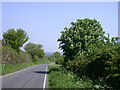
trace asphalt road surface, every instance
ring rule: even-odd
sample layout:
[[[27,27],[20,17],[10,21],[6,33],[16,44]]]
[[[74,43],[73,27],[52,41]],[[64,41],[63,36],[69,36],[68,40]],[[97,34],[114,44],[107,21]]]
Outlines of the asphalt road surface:
[[[2,88],[46,88],[48,87],[48,83],[47,74],[48,73],[47,68],[49,64],[45,64],[41,65],[37,65],[26,69],[21,71],[19,71],[15,73],[8,75],[2,77]]]

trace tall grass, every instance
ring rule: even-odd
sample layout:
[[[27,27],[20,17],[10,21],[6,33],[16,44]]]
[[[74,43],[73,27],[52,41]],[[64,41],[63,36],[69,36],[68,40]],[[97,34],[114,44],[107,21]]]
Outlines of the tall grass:
[[[93,87],[92,82],[90,79],[86,78],[80,79],[76,77],[76,75],[70,72],[67,72],[61,69],[60,66],[61,65],[53,65],[49,66],[49,88],[92,88]]]
[[[74,74],[70,72],[64,71],[66,70],[61,69],[61,66],[59,65],[53,64],[48,67],[49,71],[49,77],[48,75],[49,79],[48,78],[49,82],[49,88],[85,88],[83,89],[87,88],[100,89],[106,88],[110,88],[102,82],[102,79],[100,79],[97,81],[93,81],[89,78],[84,76],[82,77],[81,78]]]

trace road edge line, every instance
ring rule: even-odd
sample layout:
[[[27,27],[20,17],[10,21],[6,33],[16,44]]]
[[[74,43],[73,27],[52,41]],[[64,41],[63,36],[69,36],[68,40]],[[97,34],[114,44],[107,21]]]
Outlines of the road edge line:
[[[43,86],[43,90],[45,88],[46,84],[46,79],[47,75],[45,72],[45,76]],[[46,72],[47,72],[48,65],[46,68]]]

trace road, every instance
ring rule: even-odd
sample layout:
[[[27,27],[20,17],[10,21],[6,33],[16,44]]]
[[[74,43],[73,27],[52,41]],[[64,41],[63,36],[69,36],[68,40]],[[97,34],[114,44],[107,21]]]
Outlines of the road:
[[[47,73],[47,68],[49,64],[44,64],[42,65],[37,65],[26,69],[12,74],[2,77],[2,88],[47,88],[48,84],[47,74],[48,72]]]

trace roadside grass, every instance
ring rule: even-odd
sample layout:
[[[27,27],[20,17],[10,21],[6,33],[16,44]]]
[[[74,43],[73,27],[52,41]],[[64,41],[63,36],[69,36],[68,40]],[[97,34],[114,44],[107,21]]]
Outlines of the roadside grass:
[[[84,76],[81,78],[78,77],[74,74],[70,72],[64,71],[66,70],[61,69],[61,66],[59,65],[53,64],[48,67],[49,73],[48,79],[49,80],[48,84],[49,83],[48,87],[49,86],[48,88],[92,88],[96,89],[109,88],[109,87],[105,85],[101,85],[103,84],[100,78],[96,83],[90,79]]]
[[[16,65],[8,64],[0,64],[1,68],[0,66],[0,70],[2,70],[2,73],[0,73],[0,76],[3,75],[15,72],[29,67],[37,65],[46,64],[51,63],[53,62],[43,59],[42,61],[42,59],[38,62],[34,62],[36,63],[32,62],[26,63]]]
[[[83,78],[83,79],[76,78],[76,75],[72,74],[74,73],[68,72],[67,72],[61,69],[60,66],[61,65],[52,64],[54,65],[50,65],[48,68],[49,72],[49,80],[48,78],[49,82],[49,88],[92,88],[93,87],[92,82],[90,79]]]
[[[32,63],[26,63],[28,64],[25,63],[23,64],[16,65],[8,64],[2,64],[2,75],[9,74],[9,73],[13,73],[13,72],[21,70],[34,65],[36,64]]]

